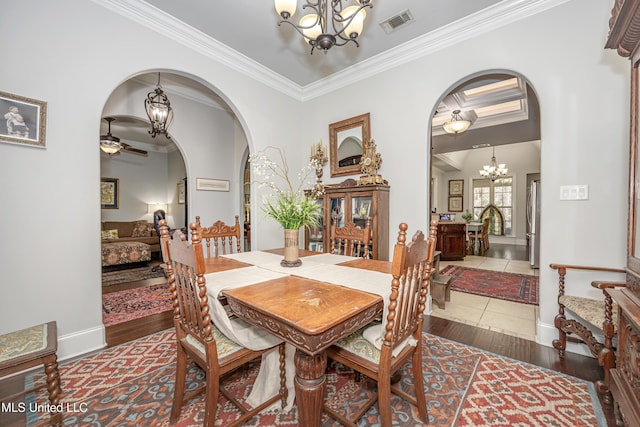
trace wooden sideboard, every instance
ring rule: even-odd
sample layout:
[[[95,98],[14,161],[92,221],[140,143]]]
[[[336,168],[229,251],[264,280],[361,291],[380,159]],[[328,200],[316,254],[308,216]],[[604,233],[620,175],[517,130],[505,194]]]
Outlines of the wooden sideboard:
[[[616,365],[610,372],[610,389],[614,400],[617,425],[640,426],[640,234],[640,158],[639,154],[640,98],[640,0],[615,0],[609,24],[610,28],[606,48],[616,49],[619,55],[630,58],[631,73],[630,120],[630,152],[629,183],[628,248],[626,287],[621,289],[607,291],[618,305]]]
[[[454,222],[440,222],[438,225],[436,245],[436,250],[441,251],[440,260],[462,260],[466,255],[467,236],[466,223]]]

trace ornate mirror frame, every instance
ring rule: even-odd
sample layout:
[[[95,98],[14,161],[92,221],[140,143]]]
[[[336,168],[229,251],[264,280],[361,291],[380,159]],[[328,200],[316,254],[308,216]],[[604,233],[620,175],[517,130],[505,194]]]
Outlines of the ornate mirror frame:
[[[359,163],[360,159],[364,153],[364,143],[370,139],[370,113],[367,113],[340,121],[329,125],[330,155],[330,169],[331,177],[350,175],[355,175],[360,173],[360,167]],[[344,158],[340,158],[339,153],[340,146],[344,143],[359,143],[360,147],[360,152]]]

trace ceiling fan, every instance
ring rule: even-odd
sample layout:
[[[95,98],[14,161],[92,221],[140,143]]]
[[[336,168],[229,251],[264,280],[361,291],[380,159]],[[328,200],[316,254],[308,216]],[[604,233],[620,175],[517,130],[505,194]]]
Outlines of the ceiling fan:
[[[105,119],[108,123],[108,131],[106,135],[100,135],[100,146],[101,150],[110,155],[116,154],[122,151],[129,152],[145,156],[149,153],[147,151],[135,148],[128,144],[120,142],[120,138],[116,137],[111,134],[111,123],[117,119],[110,117],[106,117]]]

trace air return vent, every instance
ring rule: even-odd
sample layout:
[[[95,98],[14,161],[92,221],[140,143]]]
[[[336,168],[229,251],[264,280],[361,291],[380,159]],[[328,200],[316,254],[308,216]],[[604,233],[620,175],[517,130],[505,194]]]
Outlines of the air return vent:
[[[388,34],[415,21],[410,11],[407,9],[387,19],[380,23],[381,26],[385,31]]]

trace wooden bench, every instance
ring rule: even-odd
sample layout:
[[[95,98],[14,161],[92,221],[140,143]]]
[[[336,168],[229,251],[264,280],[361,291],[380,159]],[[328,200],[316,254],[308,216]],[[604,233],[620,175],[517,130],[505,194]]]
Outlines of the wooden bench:
[[[440,251],[436,251],[434,255],[433,264],[433,272],[431,275],[430,289],[432,301],[441,309],[445,309],[445,302],[450,300],[450,286],[452,278],[450,275],[441,274],[439,273]]]
[[[28,389],[3,398],[3,402],[11,402],[15,399],[42,388],[47,387],[49,403],[53,409],[60,404],[61,394],[60,380],[57,361],[57,322],[52,321],[0,336],[0,379],[37,366],[42,365],[46,376],[46,383]],[[49,424],[55,426],[62,426],[62,414],[58,411],[52,411],[49,419],[43,420],[35,425]],[[44,402],[35,402],[40,406]]]

